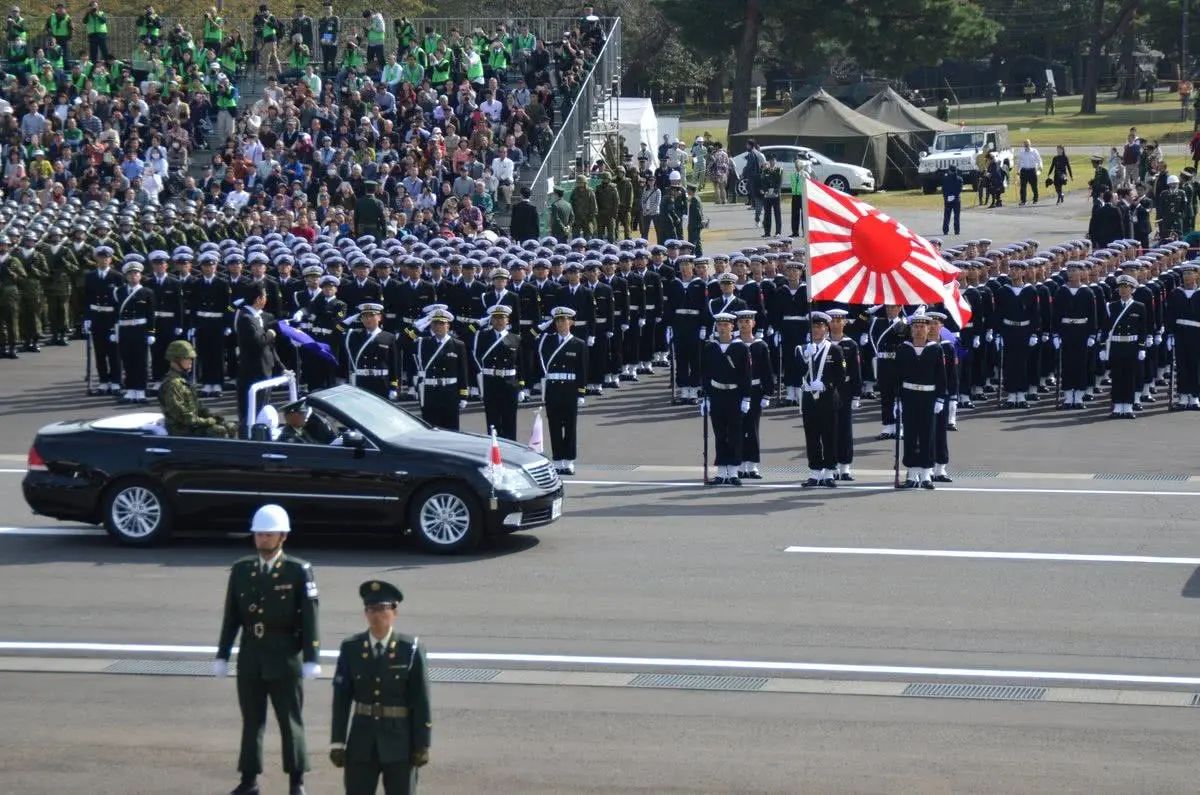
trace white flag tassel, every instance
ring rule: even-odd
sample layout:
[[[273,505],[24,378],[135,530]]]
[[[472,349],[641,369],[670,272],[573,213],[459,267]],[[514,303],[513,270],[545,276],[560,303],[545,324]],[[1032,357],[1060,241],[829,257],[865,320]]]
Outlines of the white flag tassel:
[[[490,509],[494,511],[498,509],[498,501],[496,495],[497,484],[500,478],[503,465],[498,437],[494,426],[490,427],[491,437],[491,446],[489,464],[489,480],[491,481],[492,491],[489,502]]]
[[[543,440],[543,424],[540,406],[536,412],[532,427],[529,447],[539,454],[544,455]]]

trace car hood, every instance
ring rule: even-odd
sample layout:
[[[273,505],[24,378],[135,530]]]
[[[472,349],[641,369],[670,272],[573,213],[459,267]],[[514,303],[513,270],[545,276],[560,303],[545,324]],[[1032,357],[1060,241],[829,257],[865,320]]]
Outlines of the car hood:
[[[478,434],[432,429],[409,433],[393,441],[406,447],[433,451],[442,454],[458,456],[464,460],[485,464],[490,461],[492,441],[490,437]],[[502,462],[518,466],[531,466],[547,462],[546,458],[524,445],[504,439],[499,439]]]

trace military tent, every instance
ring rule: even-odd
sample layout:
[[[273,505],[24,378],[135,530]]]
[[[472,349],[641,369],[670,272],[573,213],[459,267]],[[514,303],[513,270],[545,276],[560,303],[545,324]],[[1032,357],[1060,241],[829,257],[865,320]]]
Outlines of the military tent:
[[[919,162],[919,153],[929,148],[937,132],[957,130],[957,126],[940,120],[909,102],[890,87],[886,87],[858,108],[858,112],[878,122],[904,132],[893,134],[889,148],[889,158],[892,169],[903,172],[905,186],[914,187],[918,184],[917,169]]]

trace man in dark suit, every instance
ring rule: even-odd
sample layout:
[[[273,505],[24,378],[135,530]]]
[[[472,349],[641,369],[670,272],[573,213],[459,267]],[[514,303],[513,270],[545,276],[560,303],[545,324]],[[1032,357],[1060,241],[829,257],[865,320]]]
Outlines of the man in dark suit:
[[[255,383],[272,377],[279,361],[274,344],[276,333],[270,326],[274,324],[275,319],[263,313],[268,297],[267,287],[261,283],[255,283],[249,289],[250,295],[236,318],[236,329],[238,348],[238,360],[236,384],[239,424],[242,435],[246,434],[246,427],[257,417],[260,399],[256,396],[255,405],[249,405],[248,389]]]
[[[538,210],[530,200],[531,191],[527,186],[522,186],[521,191],[521,199],[511,208],[510,232],[513,240],[519,242],[527,240],[537,240],[540,236],[540,222]]]

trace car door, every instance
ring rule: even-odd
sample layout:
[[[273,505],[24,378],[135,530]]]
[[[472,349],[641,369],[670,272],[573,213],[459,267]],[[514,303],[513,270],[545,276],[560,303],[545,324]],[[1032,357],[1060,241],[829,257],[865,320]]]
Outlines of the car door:
[[[368,441],[368,449],[358,450],[342,446],[286,443],[261,443],[264,467],[263,494],[284,505],[298,524],[329,526],[365,525],[398,527],[403,518],[402,511],[412,485],[409,473],[388,454],[376,448]]]
[[[179,520],[186,522],[201,518],[205,524],[248,526],[249,519],[262,502],[258,494],[258,485],[262,477],[263,462],[253,442],[201,437],[162,436],[145,436],[142,462],[144,471],[163,486]]]

